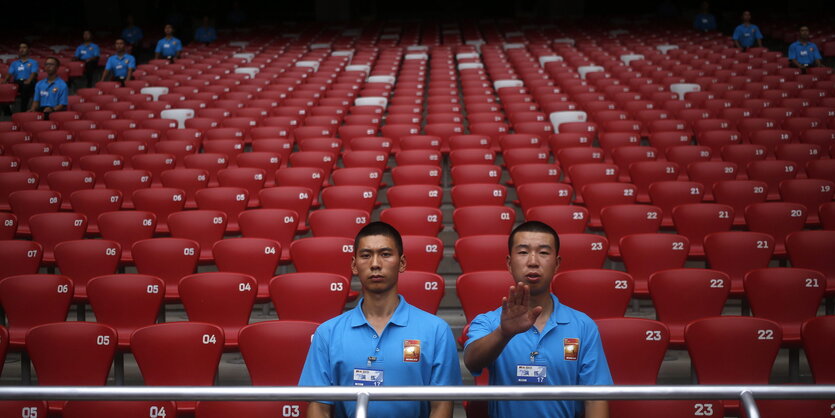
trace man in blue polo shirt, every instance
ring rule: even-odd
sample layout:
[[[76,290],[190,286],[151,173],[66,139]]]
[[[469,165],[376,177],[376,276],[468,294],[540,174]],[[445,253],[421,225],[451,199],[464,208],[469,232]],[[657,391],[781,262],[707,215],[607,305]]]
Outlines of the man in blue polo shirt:
[[[98,67],[98,63],[100,55],[100,50],[97,44],[91,42],[92,38],[92,32],[86,29],[83,33],[83,43],[77,47],[73,58],[84,63],[85,67],[84,73],[87,81],[87,87],[92,87],[93,85],[94,74]]]
[[[490,385],[613,385],[597,326],[587,315],[561,304],[550,290],[551,281],[559,265],[559,238],[551,227],[541,222],[529,221],[518,226],[511,234],[508,241],[509,253],[507,261],[509,270],[517,284],[511,287],[500,308],[477,316],[470,325],[464,352],[464,364],[475,375],[480,375],[485,367],[489,369]],[[584,409],[586,418],[608,417],[608,402],[597,400],[581,402],[548,400],[544,401],[489,401],[490,417],[557,417],[572,418]]]
[[[788,58],[793,66],[804,70],[809,67],[822,66],[821,61],[822,57],[819,49],[816,44],[810,41],[810,29],[806,26],[802,26],[799,30],[799,39],[790,45],[788,51]]]
[[[136,66],[135,58],[131,55],[125,52],[126,45],[124,40],[120,38],[115,41],[116,54],[110,56],[107,61],[104,72],[103,72],[101,81],[107,81],[108,76],[112,75],[113,80],[119,82],[124,86],[125,82],[131,80],[132,74]]]
[[[45,118],[49,119],[50,114],[54,112],[65,110],[68,104],[68,89],[66,84],[62,79],[57,76],[57,71],[60,66],[60,61],[54,57],[48,57],[44,63],[44,69],[47,75],[45,79],[40,80],[35,87],[35,94],[30,111],[35,112],[35,111],[44,113]]]
[[[732,37],[737,47],[742,49],[744,51],[756,44],[758,47],[762,47],[762,40],[763,36],[758,26],[750,23],[751,19],[751,12],[746,10],[742,15],[742,19],[743,23],[737,26],[735,29]]]
[[[202,26],[198,27],[195,31],[194,38],[195,41],[200,43],[209,44],[217,40],[217,34],[215,28],[210,25],[210,20],[208,16],[204,16],[202,20]]]
[[[158,59],[163,58],[172,62],[179,57],[180,52],[182,48],[182,42],[177,38],[173,36],[174,30],[172,24],[167,24],[164,28],[165,37],[159,40],[156,46],[155,53],[155,58]]]
[[[8,82],[12,81],[18,85],[18,93],[20,100],[20,112],[29,109],[29,103],[34,93],[35,82],[38,72],[39,67],[37,62],[29,57],[29,45],[25,42],[19,43],[19,59],[11,63],[5,81]]]
[[[461,377],[457,350],[451,330],[443,320],[411,305],[397,292],[398,274],[407,268],[400,235],[392,226],[381,222],[374,222],[362,228],[355,240],[352,270],[360,279],[363,297],[355,308],[322,324],[315,332],[298,386],[398,386],[461,385]],[[369,403],[368,415],[374,417],[452,417],[452,401],[379,401]],[[356,402],[350,401],[338,402],[319,401],[310,403],[307,417],[350,417],[355,415]]]
[[[694,18],[693,26],[697,31],[704,32],[713,31],[717,29],[717,24],[716,19],[714,15],[710,13],[709,8],[709,4],[706,0],[701,3],[700,12]]]

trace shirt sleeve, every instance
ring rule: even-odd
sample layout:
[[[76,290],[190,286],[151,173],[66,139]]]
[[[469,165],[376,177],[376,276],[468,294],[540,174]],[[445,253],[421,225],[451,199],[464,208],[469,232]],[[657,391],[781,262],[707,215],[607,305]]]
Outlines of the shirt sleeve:
[[[182,50],[182,43],[180,40],[176,40],[175,45],[175,52],[178,52]]]
[[[436,339],[435,356],[432,371],[430,385],[435,386],[445,386],[462,385],[462,380],[459,361],[456,344],[451,330],[447,324],[440,321],[436,333]]]
[[[467,334],[467,339],[464,346],[465,350],[468,345],[477,340],[484,337],[490,333],[496,328],[490,319],[487,314],[480,314],[473,319],[469,326]],[[482,371],[474,372],[470,371],[473,376],[480,376]]]
[[[34,103],[40,103],[41,92],[43,91],[43,83],[39,82],[35,85],[33,100]]]
[[[818,45],[814,45],[814,53],[813,53],[815,61],[816,60],[822,60],[822,56],[820,52],[820,49],[816,46]]]
[[[94,43],[93,48],[93,57],[99,57],[100,55],[100,48],[96,45]]]
[[[74,56],[74,57],[79,58],[81,57],[81,54],[82,46],[78,46],[75,51]]]
[[[789,60],[793,60],[798,58],[797,53],[797,49],[795,44],[791,44],[789,47],[788,52],[788,58]]]
[[[737,26],[735,29],[733,34],[732,37],[733,40],[740,40],[741,36],[741,26]]]
[[[136,68],[136,64],[135,57],[133,57],[131,56],[129,60],[128,67],[130,69],[134,69]]]
[[[758,39],[762,39],[763,37],[763,36],[758,26],[756,26],[754,27],[755,31],[755,38]]]
[[[105,70],[110,71],[114,70],[113,69],[113,66],[111,58],[108,58],[105,65]]]
[[[578,385],[612,385],[613,383],[600,336],[597,328],[592,321],[586,325],[586,344],[581,345],[581,358],[582,363],[579,370]]]
[[[333,379],[328,350],[329,343],[319,327],[314,334],[304,366],[298,384],[300,386],[331,386],[335,385]],[[333,404],[333,401],[316,401],[327,404]]]
[[[9,66],[8,70],[8,74],[11,76],[15,77],[17,73],[17,68],[18,66],[16,62],[14,62]]]
[[[161,53],[162,51],[162,40],[158,41],[155,49],[155,53]]]
[[[39,70],[39,66],[38,62],[33,60],[32,62],[31,73],[35,73],[35,77],[36,79],[38,74],[37,74]]]

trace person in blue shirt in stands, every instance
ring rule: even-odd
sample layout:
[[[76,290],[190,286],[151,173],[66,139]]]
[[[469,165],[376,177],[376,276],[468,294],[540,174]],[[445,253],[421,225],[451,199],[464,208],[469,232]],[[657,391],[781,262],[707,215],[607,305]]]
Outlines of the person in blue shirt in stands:
[[[156,46],[155,53],[155,58],[158,59],[163,58],[172,62],[179,57],[180,52],[182,48],[182,42],[177,38],[173,36],[174,30],[173,26],[171,24],[167,24],[164,28],[165,37],[159,40]]]
[[[742,19],[743,23],[737,26],[735,29],[732,37],[737,47],[742,49],[744,51],[756,44],[758,47],[762,47],[762,40],[763,36],[758,26],[750,23],[751,19],[751,12],[746,10],[742,15]]]
[[[207,44],[214,42],[217,38],[217,34],[215,28],[210,25],[210,20],[208,16],[204,16],[202,22],[202,26],[198,27],[195,31],[194,38],[195,41]]]
[[[822,57],[819,49],[816,44],[810,41],[810,30],[806,25],[799,28],[799,39],[790,45],[788,51],[788,58],[792,66],[803,69],[804,70],[809,67],[822,66],[821,61]]]
[[[528,221],[515,228],[508,238],[507,266],[517,285],[511,286],[499,309],[476,316],[470,325],[464,351],[464,364],[473,375],[479,375],[487,367],[491,385],[613,385],[612,380],[596,323],[583,313],[561,304],[549,288],[560,263],[558,234],[549,226],[537,221]],[[585,418],[608,418],[608,402],[601,400],[573,401],[542,400],[538,401],[489,401],[489,413],[491,417],[526,417],[573,418],[585,410]]]
[[[60,66],[60,61],[54,57],[48,57],[44,63],[44,69],[47,75],[45,79],[39,81],[35,87],[35,94],[30,111],[44,113],[45,118],[49,119],[50,114],[54,112],[65,110],[68,105],[68,88],[66,82],[57,76],[57,71]]]
[[[121,38],[125,40],[129,45],[134,47],[134,48],[138,47],[144,36],[142,29],[135,25],[133,16],[129,15],[126,19],[127,26],[123,29],[121,34]]]
[[[92,42],[92,32],[86,29],[83,33],[83,43],[77,47],[73,59],[85,63],[85,69],[84,73],[87,81],[87,87],[92,87],[93,85],[94,74],[98,67],[98,63],[100,55],[100,51],[99,46]]]
[[[709,8],[709,4],[706,0],[701,3],[700,13],[697,14],[694,19],[693,25],[695,29],[701,32],[715,31],[717,28],[717,24],[716,19],[714,15],[710,13]]]
[[[38,62],[29,57],[29,44],[25,42],[19,43],[19,59],[12,62],[6,75],[5,82],[15,82],[18,86],[18,93],[20,100],[20,112],[29,109],[29,103],[33,96],[35,83],[39,68]]]
[[[398,292],[398,274],[406,270],[406,259],[403,253],[402,238],[395,228],[383,222],[373,222],[361,229],[355,239],[352,270],[361,282],[363,296],[356,307],[320,325],[312,337],[310,349],[299,382],[299,386],[447,386],[461,385],[461,374],[455,341],[449,326],[440,318],[410,305]],[[413,417],[452,418],[453,406],[452,401],[383,401],[369,403],[368,415],[372,417],[389,417],[406,418]],[[356,411],[356,401],[314,401],[308,407],[308,417],[353,417]]]
[[[115,41],[116,54],[110,56],[107,60],[101,81],[107,81],[108,76],[112,75],[114,81],[120,82],[124,86],[126,81],[131,80],[133,71],[136,67],[136,63],[135,58],[131,55],[126,53],[126,44],[124,40],[120,38]]]

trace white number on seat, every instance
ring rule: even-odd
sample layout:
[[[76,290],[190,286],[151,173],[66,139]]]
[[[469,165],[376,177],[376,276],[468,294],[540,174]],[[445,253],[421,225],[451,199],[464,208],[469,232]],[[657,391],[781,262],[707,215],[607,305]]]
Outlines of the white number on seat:
[[[151,406],[149,412],[149,418],[165,418],[167,414],[165,408],[166,407],[163,407]]]
[[[298,405],[284,405],[282,408],[282,416],[285,417],[299,417],[300,415],[300,410]]]
[[[681,251],[685,250],[684,249],[684,243],[682,242],[673,242],[672,245],[672,250]]]
[[[816,288],[820,287],[819,283],[817,278],[806,278],[805,281],[805,287],[810,288]]]
[[[661,331],[655,330],[647,330],[646,333],[646,340],[649,341],[660,341],[661,339]]]
[[[424,284],[425,290],[429,291],[434,290],[438,290],[438,284],[437,282],[433,282],[429,281],[431,282],[425,282]]]
[[[615,289],[628,289],[628,281],[624,280],[615,280]]]
[[[764,329],[760,330],[757,330],[758,340],[773,340],[774,338],[774,334],[773,330],[769,329]]]
[[[343,289],[343,283],[341,282],[334,282],[330,284],[330,291],[342,291]]]
[[[713,288],[724,288],[724,280],[722,279],[710,279],[710,287]]]
[[[591,243],[591,250],[594,251],[602,251],[603,247],[603,243],[601,242],[595,242]]]
[[[713,405],[711,404],[704,404],[698,403],[694,405],[695,410],[694,412],[694,416],[714,416]]]
[[[205,345],[212,344],[216,344],[217,340],[215,335],[213,334],[204,334],[202,337],[202,343]]]

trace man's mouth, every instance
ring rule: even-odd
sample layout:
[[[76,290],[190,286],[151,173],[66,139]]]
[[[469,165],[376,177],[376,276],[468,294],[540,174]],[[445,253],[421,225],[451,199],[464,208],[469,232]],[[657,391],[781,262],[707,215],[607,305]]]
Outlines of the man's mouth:
[[[525,276],[528,281],[532,281],[533,282],[538,281],[541,277],[542,276],[538,273],[529,273],[525,275]]]

